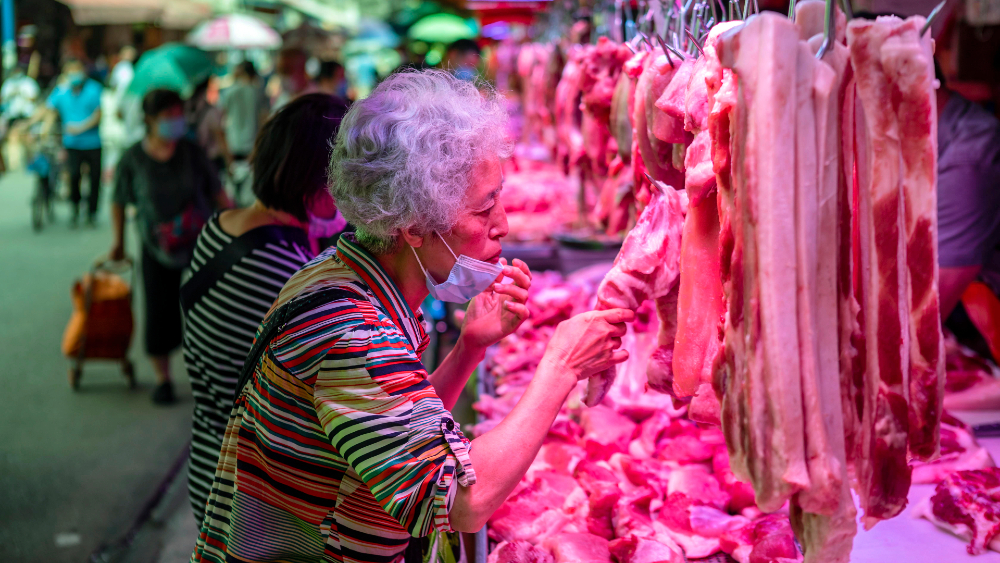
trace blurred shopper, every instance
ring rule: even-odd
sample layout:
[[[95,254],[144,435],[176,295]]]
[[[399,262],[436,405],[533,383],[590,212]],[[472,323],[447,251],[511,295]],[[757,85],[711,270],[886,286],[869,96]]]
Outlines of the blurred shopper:
[[[323,93],[339,97],[346,100],[348,99],[348,83],[343,65],[335,61],[323,61],[320,66],[316,81],[317,90]]]
[[[233,159],[229,150],[223,125],[222,111],[208,100],[210,81],[206,80],[196,87],[192,95],[185,104],[185,117],[187,121],[188,129],[197,143],[204,151],[218,174],[228,172],[231,168]]]
[[[278,93],[272,104],[272,111],[276,111],[289,102],[299,96],[317,91],[315,85],[309,78],[306,68],[307,57],[304,51],[298,48],[288,48],[279,52],[275,70],[275,75],[280,83]]]
[[[7,125],[11,126],[21,120],[28,119],[35,113],[40,93],[39,87],[36,81],[26,74],[26,67],[20,64],[12,69],[11,73],[3,82],[0,92],[0,110]]]
[[[122,103],[125,97],[127,89],[131,83],[134,76],[134,68],[133,64],[135,60],[136,54],[135,48],[130,45],[126,45],[120,49],[118,60],[112,69],[108,84],[113,89],[114,95],[114,104],[116,111],[120,113],[122,109]]]
[[[267,116],[267,106],[265,98],[256,81],[257,73],[252,62],[246,61],[236,66],[233,72],[234,82],[232,86],[223,91],[220,97],[219,106],[223,114],[223,126],[227,145],[233,163],[242,163],[248,160],[261,124]],[[239,202],[246,177],[240,177],[235,170],[230,169],[230,178],[234,187],[234,199]]]
[[[451,71],[458,79],[469,81],[473,81],[477,78],[481,55],[481,50],[479,46],[475,41],[468,39],[459,39],[448,46],[443,61],[444,69]]]
[[[959,303],[962,294],[971,282],[982,278],[995,292],[1000,291],[1000,158],[1000,121],[984,108],[948,89],[944,75],[937,73],[941,86],[938,90],[938,215],[941,312],[945,320]]]
[[[197,521],[201,521],[214,478],[225,431],[234,402],[236,382],[259,325],[287,279],[316,254],[316,237],[337,235],[347,223],[340,216],[327,189],[326,171],[329,161],[330,144],[347,109],[346,103],[335,97],[311,93],[293,100],[266,123],[257,139],[253,161],[254,173],[253,190],[257,200],[248,208],[225,211],[212,217],[199,237],[191,264],[191,276],[180,289],[185,316],[184,353],[195,401],[189,475],[189,496]]]
[[[135,205],[139,234],[145,314],[145,347],[154,367],[157,385],[152,398],[158,405],[174,402],[169,356],[181,344],[182,326],[179,293],[182,271],[190,261],[198,234],[216,209],[228,207],[229,202],[212,166],[198,145],[184,139],[186,128],[182,100],[176,92],[165,90],[153,90],[144,97],[143,104],[147,132],[143,140],[129,148],[122,156],[117,169],[112,208],[113,239],[110,256],[113,260],[124,257],[125,205]]]
[[[47,100],[47,115],[51,118],[57,115],[62,124],[63,136],[63,145],[66,150],[70,177],[70,198],[72,205],[71,225],[75,226],[79,217],[81,198],[81,183],[84,166],[88,169],[89,186],[86,221],[91,227],[95,222],[98,209],[101,181],[102,146],[99,128],[101,117],[101,96],[103,88],[99,83],[87,77],[84,66],[79,60],[71,60],[63,66],[65,83],[56,87]]]

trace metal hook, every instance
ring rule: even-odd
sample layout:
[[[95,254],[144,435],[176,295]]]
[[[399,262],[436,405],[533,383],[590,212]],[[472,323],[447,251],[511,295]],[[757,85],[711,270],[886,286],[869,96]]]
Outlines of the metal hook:
[[[816,54],[816,59],[821,60],[832,47],[835,40],[835,33],[834,28],[835,24],[834,9],[835,4],[833,0],[826,0],[825,25],[824,39],[819,49]]]
[[[688,37],[692,41],[699,52],[703,56],[705,55],[703,47],[694,35],[690,30],[685,30]]]
[[[942,0],[932,11],[929,15],[924,25],[920,31],[920,36],[923,36],[931,27],[934,20],[941,12],[945,6],[948,0]]]
[[[667,57],[668,61],[673,68],[674,63],[671,57],[671,52],[667,44],[663,38],[659,34],[655,34],[658,43],[665,56]]]
[[[851,5],[851,0],[842,0],[841,5],[844,13],[848,22],[855,18],[854,17],[852,3]]]

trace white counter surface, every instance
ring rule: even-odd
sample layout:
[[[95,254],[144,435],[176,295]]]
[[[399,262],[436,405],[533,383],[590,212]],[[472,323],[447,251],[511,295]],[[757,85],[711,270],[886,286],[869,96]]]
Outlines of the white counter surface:
[[[1000,563],[1000,553],[990,551],[980,556],[969,555],[966,550],[966,542],[941,530],[925,519],[912,517],[911,510],[915,503],[931,496],[935,490],[935,485],[914,485],[910,490],[908,506],[900,516],[880,523],[867,533],[860,527],[855,539],[851,563],[953,563],[971,562],[982,563]],[[980,424],[1000,421],[1000,411],[951,413],[968,424]],[[1000,464],[1000,438],[983,438],[978,440]]]

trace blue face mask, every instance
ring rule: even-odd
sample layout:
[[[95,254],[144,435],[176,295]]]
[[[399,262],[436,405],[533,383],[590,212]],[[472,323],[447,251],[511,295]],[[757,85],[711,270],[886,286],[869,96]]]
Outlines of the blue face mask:
[[[67,75],[69,85],[74,88],[80,86],[84,83],[85,79],[85,74],[78,72],[74,72]]]
[[[187,126],[185,119],[182,117],[173,117],[175,118],[160,119],[157,125],[157,132],[160,137],[170,141],[175,141],[180,139],[186,134]]]
[[[459,79],[465,81],[473,82],[477,79],[477,74],[476,69],[471,67],[465,66],[461,66],[455,70],[455,76]]]
[[[422,264],[414,249],[411,248],[426,278],[426,283],[431,296],[440,301],[456,303],[466,303],[494,283],[503,270],[503,266],[474,259],[464,255],[456,256],[450,247],[445,241],[446,246],[456,260],[447,280],[443,283],[437,284]]]

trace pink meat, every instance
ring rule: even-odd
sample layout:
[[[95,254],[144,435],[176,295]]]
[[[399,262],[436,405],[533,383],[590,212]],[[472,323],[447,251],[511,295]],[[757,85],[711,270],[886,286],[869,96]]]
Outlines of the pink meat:
[[[929,35],[915,36],[912,30],[921,26],[918,20],[906,20],[910,27],[901,35],[886,40],[881,55],[885,73],[894,81],[893,95],[898,101],[899,142],[903,158],[902,169],[909,304],[910,371],[909,376],[909,448],[913,457],[924,461],[936,457],[939,447],[938,429],[942,410],[945,355],[939,308],[937,237],[937,116],[932,41]]]
[[[618,538],[609,543],[610,552],[618,563],[684,563],[686,560],[682,551],[675,546],[670,546],[654,540],[638,538],[632,534],[623,538]]]
[[[626,238],[612,268],[598,289],[598,309],[625,308],[636,310],[644,300],[666,296],[676,283],[679,275],[680,240],[687,203],[686,194],[668,189],[654,197]],[[593,376],[588,383],[588,392],[584,402],[589,406],[594,406],[602,400],[614,379],[615,369]]]
[[[565,533],[549,537],[543,545],[553,553],[556,563],[611,563],[611,557],[606,539],[588,533]]]
[[[938,483],[957,471],[980,469],[995,467],[995,463],[988,451],[976,441],[969,427],[946,412],[942,416],[940,435],[940,457],[930,462],[913,461],[913,483],[918,484]]]
[[[672,288],[668,294],[655,300],[655,306],[659,323],[657,338],[657,347],[652,354],[647,365],[647,380],[650,389],[667,394],[673,394],[673,353],[675,342],[678,316],[679,283]]]
[[[886,101],[900,98],[898,78],[886,68],[887,56],[891,58],[907,41],[919,47],[919,24],[916,19],[882,18],[875,22],[852,21],[848,28],[851,60],[854,68],[859,104],[864,119],[858,123],[860,246],[863,266],[861,282],[867,346],[860,460],[857,469],[861,505],[865,512],[865,524],[868,529],[879,521],[897,515],[906,505],[910,481],[910,469],[907,462],[909,424],[910,366],[910,310],[908,296],[906,197],[902,184],[907,172],[900,165],[904,162],[899,116],[896,111],[887,111]]]
[[[723,409],[723,426],[727,433],[727,443],[733,444],[737,439],[747,444],[736,451],[745,449],[746,466],[761,510],[776,511],[794,494],[810,485],[805,453],[799,344],[795,300],[788,298],[788,288],[796,287],[796,240],[794,222],[794,185],[785,179],[789,154],[795,154],[795,122],[787,117],[789,108],[794,102],[796,68],[787,55],[798,50],[798,36],[795,27],[785,18],[772,13],[763,13],[749,21],[735,37],[735,43],[723,50],[724,63],[731,67],[739,78],[740,95],[737,101],[733,145],[741,150],[733,164],[734,188],[746,200],[742,221],[744,249],[744,313],[747,321],[745,374],[729,375],[736,400],[726,399]],[[733,461],[734,471],[741,468],[742,458]],[[736,411],[727,415],[727,404]],[[734,432],[732,425],[745,426]]]
[[[497,545],[487,558],[487,563],[554,563],[554,559],[551,553],[528,542],[524,541],[520,541],[508,542],[504,541]]]
[[[629,444],[637,425],[626,417],[603,405],[596,405],[581,413],[581,424],[585,433],[585,447],[589,457],[596,460],[607,459],[614,453],[627,452]]]
[[[663,92],[674,73],[674,68],[662,54],[658,56],[651,54],[644,60],[643,72],[637,81],[634,108],[633,163],[636,159],[634,153],[639,152],[644,169],[656,180],[662,182],[676,189],[683,185],[683,174],[671,166],[673,149],[670,143],[662,141],[657,135],[666,136],[668,131],[678,129],[683,134],[683,122],[668,121],[662,112],[653,105]],[[642,196],[636,198],[640,203],[644,203]],[[636,174],[640,172],[637,167]]]
[[[655,100],[654,107],[663,113],[660,119],[663,124],[656,132],[657,138],[666,143],[684,143],[688,140],[685,131],[685,94],[693,72],[695,64],[694,59],[685,59],[670,76],[661,95]],[[661,56],[662,60],[666,63],[666,56]]]
[[[692,206],[699,206],[706,197],[715,190],[717,183],[712,156],[712,139],[709,130],[700,130],[686,150],[685,163],[685,189],[689,196]],[[716,247],[718,247],[718,237],[716,237]]]
[[[712,366],[721,344],[719,337],[719,325],[725,311],[719,268],[720,255],[718,251],[719,225],[716,197],[712,194],[698,205],[691,205],[683,229],[680,265],[680,281],[677,318],[678,322],[672,360],[673,368],[673,390],[677,397],[692,397],[701,383],[711,383]]]

